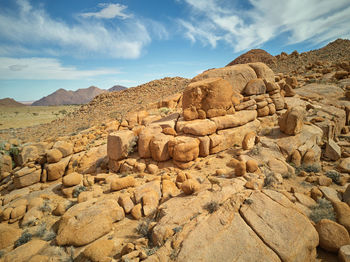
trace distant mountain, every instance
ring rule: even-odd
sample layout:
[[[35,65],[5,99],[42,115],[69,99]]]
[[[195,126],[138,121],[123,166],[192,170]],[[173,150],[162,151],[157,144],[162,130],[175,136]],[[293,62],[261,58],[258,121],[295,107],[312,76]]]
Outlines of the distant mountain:
[[[31,105],[33,106],[45,106],[60,105],[81,104],[85,104],[91,101],[95,96],[108,91],[101,89],[100,89],[94,86],[89,86],[91,87],[83,89],[79,89],[76,91],[68,91],[64,89],[59,89],[53,93],[36,101]]]
[[[12,107],[19,106],[26,106],[23,104],[18,102],[11,98],[3,98],[5,99],[0,99],[0,106],[7,106],[11,107],[14,106]]]
[[[119,85],[115,85],[107,90],[110,92],[121,91],[127,89],[126,87]]]
[[[237,64],[242,64],[258,62],[262,62],[269,65],[270,64],[276,63],[277,58],[273,56],[264,50],[260,49],[253,49],[241,55],[227,65],[225,66],[231,66]]]

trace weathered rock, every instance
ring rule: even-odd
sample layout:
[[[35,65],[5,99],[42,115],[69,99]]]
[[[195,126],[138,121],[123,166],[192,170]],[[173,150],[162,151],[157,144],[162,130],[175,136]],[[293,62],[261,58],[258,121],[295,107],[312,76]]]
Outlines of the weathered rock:
[[[258,78],[264,79],[268,82],[273,82],[275,81],[275,77],[274,72],[264,63],[260,62],[257,62],[253,63],[248,63],[249,66],[254,69],[255,72]]]
[[[205,157],[209,155],[210,153],[210,138],[208,136],[205,136],[201,137],[196,138],[200,141],[199,146],[199,156],[201,157]]]
[[[56,180],[62,177],[65,173],[65,171],[71,158],[71,156],[67,156],[69,157],[64,158],[57,163],[50,164],[46,165],[47,175],[47,180],[50,181]]]
[[[338,223],[345,227],[348,231],[349,233],[350,231],[350,209],[349,205],[343,202],[333,202],[333,207],[336,214],[336,216]]]
[[[248,160],[247,159],[246,166],[246,171],[250,173],[254,173],[255,172],[259,169],[257,161],[256,161],[252,159]]]
[[[14,184],[16,188],[22,188],[40,182],[41,174],[42,171],[40,167],[40,169],[24,167],[15,173],[14,178]]]
[[[233,115],[228,115],[219,117],[215,117],[211,119],[211,120],[215,122],[216,125],[218,130],[226,129],[229,128],[238,127],[246,124],[250,122],[255,120],[257,117],[257,111],[253,110],[245,110],[237,112]]]
[[[142,199],[142,197],[150,191],[154,191],[157,192],[159,200],[161,197],[161,185],[159,180],[155,180],[142,185],[135,188],[134,195],[135,204],[136,203],[140,203]]]
[[[333,188],[328,187],[324,186],[320,186],[322,187],[319,187],[320,191],[323,193],[324,197],[333,203],[334,202],[340,202],[341,200],[337,191]]]
[[[7,224],[3,223],[1,223],[0,226],[0,250],[4,249],[9,246],[12,246],[17,239],[21,236],[21,230]]]
[[[133,218],[137,220],[141,218],[142,216],[142,206],[140,202],[139,204],[135,205],[133,209],[131,210],[131,214],[133,217]]]
[[[84,257],[89,260],[93,262],[109,261],[111,260],[110,255],[111,257],[114,246],[114,241],[105,239],[101,239],[96,241],[87,247],[83,252]]]
[[[245,87],[243,91],[244,94],[248,96],[253,95],[265,94],[266,90],[266,87],[264,81],[260,78],[256,79],[254,79],[249,81]]]
[[[134,187],[136,183],[136,180],[131,176],[127,176],[122,178],[117,178],[112,181],[111,186],[111,190],[114,191],[118,191],[122,189],[124,189],[130,187]]]
[[[292,203],[279,193],[274,193],[279,198],[283,199],[287,204],[282,205],[263,193],[255,191],[250,195],[250,204],[246,203],[241,207],[240,212],[243,218],[263,241],[267,245],[276,252],[282,261],[311,261],[315,259],[316,253],[316,247],[318,244],[318,235],[313,226],[306,217],[295,210],[286,206]],[[293,245],[293,249],[289,248]]]
[[[173,139],[173,136],[164,135],[162,133],[158,135],[152,138],[152,139],[150,142],[150,149],[151,155],[153,160],[158,161],[166,161],[170,159],[170,155],[168,149],[168,142]]]
[[[292,97],[296,95],[296,93],[293,89],[289,84],[287,84],[284,86],[285,96],[286,97]]]
[[[90,149],[82,156],[75,171],[82,174],[90,174],[95,173],[98,168],[100,167],[103,162],[107,162],[106,156],[107,154],[107,146],[108,145],[105,144],[98,146]]]
[[[294,150],[290,157],[290,162],[292,163],[297,167],[299,167],[301,164],[301,155],[299,151],[298,150]]]
[[[181,188],[184,192],[186,195],[190,195],[198,191],[200,187],[199,183],[196,180],[192,179],[188,179],[182,183]]]
[[[80,184],[82,180],[82,175],[78,173],[74,172],[63,177],[62,182],[63,185],[67,187],[74,186]]]
[[[118,201],[119,205],[123,208],[125,213],[127,214],[131,212],[131,211],[134,207],[134,204],[130,197],[126,195],[123,195],[119,197]]]
[[[198,119],[200,120],[187,121],[185,125],[182,130],[185,134],[189,134],[198,136],[202,136],[209,135],[215,133],[216,129],[216,126],[214,122],[208,119]]]
[[[222,68],[208,70],[198,75],[192,79],[192,82],[215,77],[219,77],[228,81],[232,87],[236,92],[241,93],[244,89],[247,83],[251,80],[258,78],[253,68],[246,64],[241,64],[239,65],[235,65]]]
[[[54,149],[48,150],[46,154],[48,164],[49,163],[55,163],[59,162],[62,158],[63,156],[62,152],[59,149],[55,148]]]
[[[138,153],[141,158],[150,158],[151,156],[150,145],[150,141],[156,136],[162,132],[162,128],[160,126],[156,125],[157,126],[150,126],[145,128],[140,132],[138,142]]]
[[[193,120],[198,118],[198,111],[203,110],[206,114],[206,116],[211,117],[226,114],[226,110],[232,107],[232,99],[231,99],[234,94],[232,87],[229,82],[221,78],[209,78],[204,80],[193,82],[186,87],[183,94],[183,99],[182,104],[184,115],[185,120]],[[187,111],[193,112],[190,115]]]
[[[243,140],[242,143],[242,148],[245,150],[249,150],[253,148],[255,144],[256,134],[256,133],[252,131],[250,132],[249,132],[245,135]]]
[[[169,141],[168,146],[169,155],[176,161],[187,162],[194,160],[199,156],[199,144],[200,144],[199,140],[195,138],[182,136],[178,136],[173,140]]]
[[[57,245],[69,245],[80,246],[88,244],[109,232],[112,230],[113,223],[124,218],[124,210],[118,205],[117,201],[110,199],[105,199],[97,202],[93,200],[77,204],[69,209],[61,218],[56,239]]]
[[[73,152],[74,145],[72,143],[63,141],[57,141],[53,146],[54,150],[55,148],[62,152],[62,157],[66,157],[72,154]]]
[[[11,172],[12,170],[12,160],[11,156],[7,155],[0,154],[0,180],[1,180],[4,173],[7,172]]]
[[[317,159],[316,160],[316,155],[313,149],[311,148],[309,148],[305,153],[302,159],[302,161],[303,165],[308,166],[314,165]]]
[[[329,139],[328,143],[326,143],[326,148],[324,154],[325,157],[333,161],[340,159],[341,155],[341,149],[338,145],[333,139]]]
[[[107,144],[107,154],[110,159],[117,160],[117,161],[125,158],[132,152],[133,148],[136,144],[135,138],[136,140],[136,138],[133,132],[128,130],[122,130],[124,131],[119,131],[108,135]]]
[[[279,122],[280,130],[284,133],[288,135],[295,135],[301,132],[303,125],[304,112],[305,112],[304,108],[300,107],[296,107],[288,109],[284,114],[283,114],[279,120]]]
[[[35,239],[18,247],[16,249],[9,253],[4,256],[3,260],[4,262],[23,261],[29,261],[30,258],[41,251],[47,244],[47,242],[42,240],[36,239]]]
[[[350,237],[348,232],[345,227],[333,221],[327,219],[323,219],[316,224],[316,229],[319,235],[319,243],[321,247],[327,251],[332,252],[338,252],[341,246],[347,245],[350,244]]]
[[[180,191],[179,190],[176,186],[175,183],[169,180],[163,180],[162,183],[162,201],[164,201],[176,196],[179,195]]]
[[[349,205],[350,207],[350,184],[348,185],[347,185],[346,189],[343,194],[343,201]]]
[[[339,249],[338,258],[340,262],[350,262],[350,245],[346,245],[344,246],[343,246]]]
[[[257,109],[258,115],[258,117],[264,117],[269,115],[270,113],[270,108],[267,106],[264,107],[259,109]]]
[[[338,166],[338,169],[342,172],[350,173],[350,157],[343,159]]]
[[[321,186],[330,186],[332,183],[332,179],[326,176],[322,176],[318,177],[318,184]]]
[[[149,191],[143,195],[142,199],[143,209],[143,213],[146,217],[154,213],[157,209],[157,208],[159,201],[159,196],[157,192],[153,190],[151,190]]]

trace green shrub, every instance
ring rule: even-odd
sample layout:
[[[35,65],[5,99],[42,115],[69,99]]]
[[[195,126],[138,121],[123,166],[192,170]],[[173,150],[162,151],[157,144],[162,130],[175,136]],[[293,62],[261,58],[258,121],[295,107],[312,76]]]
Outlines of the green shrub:
[[[328,219],[334,221],[336,221],[336,218],[333,207],[330,201],[321,198],[321,199],[318,200],[316,205],[310,208],[311,210],[311,212],[309,216],[311,220],[317,223],[321,220],[324,219]]]
[[[220,206],[218,202],[214,201],[212,201],[208,203],[204,206],[204,210],[205,208],[210,214],[213,213],[218,210]]]
[[[321,166],[318,164],[312,164],[314,165],[302,166],[302,168],[303,170],[309,173],[312,172],[317,173],[321,171]]]
[[[28,233],[30,232],[24,231],[20,237],[16,240],[14,244],[14,248],[16,248],[28,242],[32,239],[32,234]]]
[[[339,185],[340,185],[341,181],[340,180],[340,173],[336,172],[338,171],[332,170],[330,171],[328,171],[324,174],[328,177],[331,178],[333,182]]]

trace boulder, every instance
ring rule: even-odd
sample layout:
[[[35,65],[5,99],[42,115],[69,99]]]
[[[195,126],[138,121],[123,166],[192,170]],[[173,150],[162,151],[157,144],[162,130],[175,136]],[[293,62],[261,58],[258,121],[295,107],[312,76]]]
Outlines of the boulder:
[[[262,79],[258,78],[259,79],[253,79],[248,82],[243,91],[243,95],[244,94],[248,96],[252,95],[256,95],[265,94],[266,90],[266,87],[264,82]]]
[[[63,141],[57,141],[53,146],[54,149],[58,149],[62,154],[62,157],[66,157],[72,154],[73,152],[74,145],[72,143]]]
[[[257,111],[253,110],[244,110],[237,112],[233,115],[229,115],[218,117],[211,118],[212,122],[213,120],[215,124],[216,125],[218,130],[237,127],[244,125],[250,122],[255,120],[257,117]]]
[[[350,157],[344,159],[339,163],[338,168],[341,172],[343,172],[350,173]]]
[[[66,169],[71,158],[71,156],[67,156],[69,157],[64,158],[58,162],[57,163],[49,164],[46,165],[47,175],[47,180],[50,181],[56,180],[61,178],[65,173]]]
[[[186,195],[190,195],[196,192],[200,189],[200,185],[196,180],[192,179],[188,179],[182,183],[181,188],[184,192]]]
[[[111,261],[110,257],[114,248],[114,242],[111,240],[103,239],[99,239],[87,247],[82,253],[85,259],[89,261],[96,262]]]
[[[274,82],[275,80],[275,76],[273,70],[268,67],[265,63],[260,62],[257,62],[253,63],[248,63],[248,64],[255,72],[258,78],[264,79],[268,82]]]
[[[313,261],[316,256],[316,249],[319,240],[317,232],[307,217],[290,207],[292,203],[280,193],[274,191],[273,195],[267,194],[257,191],[253,191],[249,198],[249,203],[245,202],[240,209],[240,213],[246,222],[263,241],[268,246],[277,254],[282,261]]]
[[[205,79],[218,77],[227,80],[232,87],[236,92],[241,93],[244,89],[247,83],[251,80],[257,78],[255,71],[252,67],[246,64],[238,64],[240,65],[235,65],[222,68],[208,70],[200,74],[193,78],[191,82],[194,82]]]
[[[109,158],[117,161],[125,158],[133,151],[133,147],[137,144],[136,143],[137,138],[132,131],[127,130],[123,130],[121,131],[115,132],[108,135],[107,144],[107,154]]]
[[[135,205],[131,211],[131,215],[132,215],[134,219],[138,220],[139,219],[142,217],[142,206],[140,202],[139,204]]]
[[[162,201],[164,201],[176,196],[179,195],[180,191],[179,190],[176,186],[175,183],[169,180],[163,180],[162,183]]]
[[[122,189],[124,189],[130,187],[134,187],[136,183],[136,180],[131,176],[127,176],[122,178],[117,178],[113,180],[110,186],[111,190],[114,191],[118,191]]]
[[[328,139],[330,140],[326,143],[326,148],[324,154],[325,157],[333,161],[340,159],[341,155],[341,149],[339,145],[332,139]]]
[[[91,148],[83,154],[75,170],[77,172],[83,174],[90,174],[95,173],[104,161],[106,161],[107,150],[107,146],[106,144],[102,144],[102,145],[95,147]]]
[[[18,188],[22,188],[40,182],[41,177],[41,173],[42,171],[40,167],[40,169],[25,167],[21,169],[14,174],[14,179],[13,179],[15,187]]]
[[[2,179],[2,175],[6,172],[11,172],[12,170],[12,160],[11,156],[7,155],[0,154],[0,180]]]
[[[134,204],[130,197],[126,195],[123,195],[119,197],[118,201],[119,205],[123,208],[125,213],[127,214],[131,212],[131,211],[134,207]]]
[[[305,111],[303,107],[297,106],[299,107],[294,107],[287,110],[280,118],[278,122],[281,131],[286,134],[289,135],[295,135],[301,132],[303,125]]]
[[[348,184],[345,191],[344,190],[343,197],[343,201],[349,205],[350,207],[350,184]]]
[[[61,246],[64,245],[83,246],[94,241],[112,230],[113,223],[124,218],[124,211],[118,204],[116,200],[110,199],[105,199],[98,201],[92,200],[74,205],[62,216],[59,223],[58,232],[56,239],[57,244]]]
[[[3,257],[3,261],[5,262],[22,261],[29,261],[31,257],[39,253],[40,251],[44,249],[47,244],[47,242],[43,240],[35,239],[18,247],[12,251],[8,253]]]
[[[200,120],[186,121],[186,123],[182,129],[182,130],[185,134],[189,134],[197,136],[202,136],[209,135],[215,133],[216,129],[216,123],[208,119],[198,119]]]
[[[154,214],[157,209],[159,201],[159,196],[157,192],[153,190],[151,190],[147,192],[142,196],[143,212],[143,213],[146,217],[152,214]]]
[[[275,106],[275,110],[279,111],[280,110],[284,109],[285,105],[285,101],[283,97],[282,97],[280,93],[275,93],[277,94],[270,95],[270,97],[272,100]]]
[[[243,140],[242,143],[242,148],[245,150],[249,150],[253,148],[255,144],[256,134],[256,133],[252,131],[250,132],[249,132],[245,135]]]
[[[177,161],[184,162],[188,162],[196,159],[199,155],[199,147],[200,141],[196,138],[189,137],[183,136],[179,136],[174,139],[170,141],[169,140],[168,149],[169,153],[172,158]]]
[[[149,126],[145,128],[140,132],[138,142],[138,153],[141,158],[149,158],[151,157],[150,144],[151,140],[162,132],[162,128],[160,126],[156,125],[157,126]]]
[[[340,262],[350,262],[350,245],[346,245],[344,246],[343,246],[339,249],[338,258]]]
[[[348,231],[349,233],[350,231],[350,208],[348,204],[338,201],[340,202],[333,202],[333,207],[336,214],[336,216],[338,223],[345,227]]]
[[[185,120],[193,120],[198,118],[198,111],[203,110],[207,117],[214,117],[220,115],[226,114],[226,110],[232,107],[232,97],[234,94],[232,87],[229,82],[221,78],[209,78],[204,80],[193,82],[186,87],[183,94],[183,102],[182,104],[184,115]]]
[[[326,219],[321,219],[316,225],[316,229],[319,235],[319,243],[322,248],[327,251],[332,252],[338,252],[339,250],[342,246],[350,244],[350,237],[348,232],[345,227],[333,221]]]
[[[80,184],[82,180],[82,175],[76,172],[73,172],[63,177],[62,182],[63,185],[67,187],[74,186]]]
[[[59,149],[55,148],[54,149],[48,150],[46,154],[47,162],[50,163],[56,163],[60,161],[62,159],[63,155]]]
[[[149,146],[151,154],[153,160],[158,161],[166,161],[170,159],[170,155],[168,149],[168,144],[173,138],[173,136],[165,135],[161,133],[156,136],[154,136],[150,142]]]
[[[0,250],[7,248],[8,246],[12,246],[14,243],[21,235],[22,230],[12,226],[6,223],[1,223],[0,226]]]
[[[209,155],[210,153],[210,140],[208,136],[204,136],[202,137],[197,137],[200,143],[199,144],[199,156],[201,157],[205,157]]]

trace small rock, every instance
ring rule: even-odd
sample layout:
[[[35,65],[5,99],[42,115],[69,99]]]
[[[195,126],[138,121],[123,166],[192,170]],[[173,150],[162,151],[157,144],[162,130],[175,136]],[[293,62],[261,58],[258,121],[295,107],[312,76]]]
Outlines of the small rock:
[[[336,144],[334,140],[330,139],[329,140],[326,144],[326,148],[324,154],[325,157],[333,161],[340,159],[341,155],[341,150],[340,146],[337,143]]]
[[[120,206],[124,209],[125,213],[129,214],[134,207],[134,204],[130,197],[126,195],[122,195],[121,197],[120,195],[118,202]]]
[[[194,193],[198,191],[200,187],[199,183],[195,180],[193,179],[189,179],[182,183],[181,189],[183,190],[186,195],[189,195]]]
[[[148,172],[151,174],[156,174],[158,171],[158,166],[154,164],[149,164],[147,167]]]
[[[245,135],[243,140],[242,143],[242,147],[244,150],[248,150],[253,148],[255,144],[256,133],[252,131],[250,132],[249,132]]]
[[[122,189],[124,189],[130,187],[134,187],[136,183],[135,178],[131,176],[126,176],[128,177],[118,178],[113,180],[111,184],[111,190],[114,191],[118,191]]]
[[[328,186],[332,184],[332,179],[326,176],[322,176],[318,177],[318,184],[321,186]]]
[[[106,261],[110,261],[112,259],[108,259],[112,254],[112,252],[114,248],[114,242],[111,240],[101,239],[96,241],[87,247],[83,252],[84,257],[94,262]]]
[[[338,254],[338,258],[340,262],[350,262],[350,245],[346,245],[342,246],[339,250]]]
[[[135,205],[133,209],[131,211],[131,215],[132,215],[134,219],[139,220],[142,216],[142,206],[140,202],[139,204]]]
[[[250,173],[254,173],[255,172],[259,169],[257,161],[250,159],[251,160],[247,160],[246,165],[246,171]]]
[[[59,149],[55,148],[54,149],[48,150],[46,154],[48,164],[49,163],[56,163],[60,161],[62,159],[63,155]]]
[[[76,172],[73,172],[63,177],[62,182],[63,185],[67,187],[74,186],[80,184],[82,180],[82,175]]]

